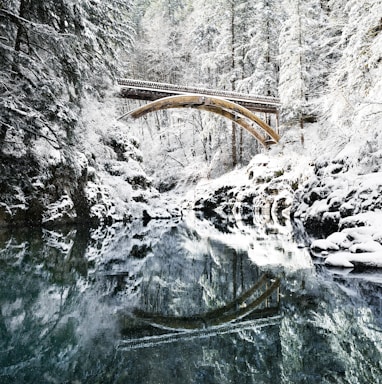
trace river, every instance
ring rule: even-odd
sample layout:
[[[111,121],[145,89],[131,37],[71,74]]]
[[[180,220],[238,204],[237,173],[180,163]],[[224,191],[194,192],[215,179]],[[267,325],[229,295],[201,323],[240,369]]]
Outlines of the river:
[[[190,213],[177,220],[140,222],[89,230],[74,228],[55,230],[22,230],[0,232],[0,334],[0,383],[157,383],[377,383],[382,381],[382,275],[375,271],[350,272],[330,270],[313,263],[307,249],[296,244],[289,223],[277,224],[262,218],[250,224],[209,220]]]

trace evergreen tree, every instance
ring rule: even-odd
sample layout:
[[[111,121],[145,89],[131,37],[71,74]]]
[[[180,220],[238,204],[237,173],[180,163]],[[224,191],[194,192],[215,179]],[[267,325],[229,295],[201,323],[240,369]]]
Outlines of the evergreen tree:
[[[244,67],[245,65],[244,77],[239,86],[239,90],[261,95],[278,96],[278,90],[279,63],[278,52],[278,41],[280,30],[280,17],[281,19],[279,2],[272,0],[260,0],[253,4],[252,9],[246,7],[246,15],[250,21],[247,31],[247,46],[243,48],[245,53],[244,60]]]
[[[285,14],[285,21],[282,29],[280,35],[279,47],[280,51],[280,73],[279,90],[282,107],[282,120],[287,125],[293,125],[298,124],[302,129],[306,120],[311,118],[311,108],[312,96],[317,87],[316,83],[321,77],[320,59],[315,49],[318,45],[314,41],[319,41],[320,33],[319,23],[321,18],[322,8],[319,0],[311,0],[307,1],[295,0],[283,0],[283,7]],[[301,141],[303,144],[304,138],[303,131],[301,131]]]
[[[62,147],[63,143],[72,141],[74,129],[77,125],[78,109],[85,90],[95,93],[102,91],[103,84],[100,79],[113,75],[120,65],[117,61],[118,47],[126,48],[132,43],[133,32],[126,17],[129,10],[128,1],[82,1],[77,3],[67,0],[50,1],[24,0],[17,1],[5,0],[0,3],[1,30],[0,51],[0,87],[1,129],[0,150],[5,150],[5,146],[16,147],[22,152],[29,149],[30,140],[35,137],[44,137],[57,148]]]
[[[284,0],[283,5],[286,15],[286,19],[280,35],[280,59],[281,63],[280,80],[280,97],[283,108],[283,119],[289,121],[300,121],[302,125],[302,117],[305,111],[305,96],[307,80],[307,74],[305,70],[304,40],[303,39],[301,0]]]
[[[187,11],[185,3],[177,0],[167,1],[158,0],[148,3],[141,3],[139,21],[140,30],[139,41],[136,45],[129,60],[130,68],[127,68],[127,76],[132,77],[155,81],[166,82],[175,84],[182,81],[185,72],[189,54],[187,52],[189,47],[185,47],[181,44],[182,36],[182,22]]]
[[[189,48],[192,53],[190,59],[190,65],[185,73],[186,78],[186,82],[200,85],[206,87],[215,88],[218,86],[219,72],[216,57],[217,48],[221,39],[221,22],[224,10],[221,0],[214,2],[206,2],[202,0],[195,0],[188,16],[185,22],[185,28],[188,32],[183,35],[183,44]]]
[[[342,31],[339,36],[336,48],[341,54],[336,61],[333,72],[330,78],[328,90],[329,94],[324,104],[326,108],[326,115],[329,119],[332,127],[336,127],[338,131],[346,133],[342,140],[347,141],[362,128],[364,128],[380,117],[380,102],[378,94],[381,84],[382,71],[381,67],[382,45],[382,23],[381,19],[382,5],[382,0],[368,0],[361,3],[357,1],[347,1],[343,3],[343,11],[339,20],[339,11],[334,7],[339,5],[335,2],[330,2],[330,8],[336,22],[333,27],[339,30],[338,25],[342,24]],[[368,113],[373,117],[369,122]],[[376,126],[380,125],[375,121]]]

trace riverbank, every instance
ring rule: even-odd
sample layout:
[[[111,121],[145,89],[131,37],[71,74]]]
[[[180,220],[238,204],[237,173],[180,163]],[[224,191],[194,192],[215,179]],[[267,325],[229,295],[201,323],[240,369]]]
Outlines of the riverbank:
[[[155,182],[147,174],[138,140],[128,134],[123,124],[109,121],[113,102],[109,100],[110,110],[105,114],[96,104],[83,117],[85,124],[94,128],[77,132],[80,144],[64,151],[47,146],[39,139],[28,153],[9,152],[3,155],[1,178],[0,227],[57,228],[74,225],[97,227],[140,220],[147,222],[153,219],[165,220],[181,216],[184,209],[192,209],[217,222],[237,221],[252,225],[266,217],[282,226],[291,219],[295,241],[311,250],[311,256],[330,267],[353,268],[382,268],[382,233],[379,228],[382,206],[382,163],[381,138],[377,135],[371,140],[343,145],[341,152],[330,141],[319,138],[320,126],[312,124],[304,131],[305,145],[300,144],[298,130],[289,129],[285,131],[281,142],[266,153],[256,155],[246,167],[229,172],[218,178],[179,182],[173,190],[163,195],[155,188]]]
[[[301,246],[308,247],[313,258],[330,267],[346,268],[351,269],[382,268],[382,232],[380,228],[382,217],[382,179],[380,171],[381,154],[376,145],[374,151],[361,147],[349,146],[332,158],[319,157],[315,160],[304,155],[304,151],[288,157],[279,152],[274,151],[267,155],[262,154],[255,157],[246,168],[229,173],[216,180],[207,180],[197,185],[189,199],[193,209],[203,212],[210,216],[219,216],[226,219],[230,217],[247,222],[255,222],[258,215],[266,213],[272,221],[281,222],[292,219],[295,237]]]

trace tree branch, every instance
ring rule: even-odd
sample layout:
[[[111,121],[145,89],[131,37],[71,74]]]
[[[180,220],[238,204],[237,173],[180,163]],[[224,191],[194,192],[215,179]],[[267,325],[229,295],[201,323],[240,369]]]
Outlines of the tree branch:
[[[19,25],[17,26],[22,26],[29,25],[39,30],[40,33],[47,34],[52,34],[52,32],[61,37],[74,37],[75,39],[76,35],[74,34],[64,33],[60,33],[52,27],[46,24],[42,24],[33,22],[29,20],[19,16],[15,14],[14,13],[4,9],[0,9],[0,14],[2,14],[9,18],[13,23]]]
[[[168,157],[179,164],[181,167],[185,168],[185,165],[178,160],[174,157],[170,155],[167,153],[166,154],[167,158]]]

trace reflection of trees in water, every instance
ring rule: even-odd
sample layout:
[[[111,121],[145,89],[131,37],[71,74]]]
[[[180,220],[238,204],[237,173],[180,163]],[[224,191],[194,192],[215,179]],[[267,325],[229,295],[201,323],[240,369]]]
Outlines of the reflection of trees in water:
[[[129,227],[90,232],[90,241],[87,233],[76,230],[58,231],[16,232],[0,235],[0,382],[78,381],[85,382],[173,382],[176,375],[178,382],[284,382],[308,381],[349,382],[351,374],[360,382],[377,382],[382,371],[381,306],[380,286],[347,279],[324,280],[310,270],[295,273],[277,268],[277,275],[283,275],[283,296],[279,310],[283,317],[263,327],[245,313],[259,296],[255,286],[265,271],[252,263],[244,252],[228,247],[223,238],[208,236],[193,227],[165,225],[155,227],[153,222],[146,227]],[[151,324],[179,318],[188,322],[193,315],[202,318],[205,327],[210,319],[220,324],[199,329],[170,332],[180,338],[169,338],[168,330],[157,328],[156,335]],[[139,337],[162,337],[165,342],[148,344],[142,349],[115,349],[125,333],[127,340]],[[118,309],[128,307],[131,323],[117,327]],[[246,316],[238,322],[230,322],[238,313]],[[132,312],[133,307],[137,309],[136,317]]]
[[[344,280],[328,276],[316,275],[307,280],[305,288],[295,293],[287,292],[283,302],[283,310],[285,314],[280,330],[283,360],[283,374],[292,382],[296,382],[303,376],[307,382],[354,383],[364,383],[379,382],[382,369],[382,329],[376,324],[381,324],[382,317],[378,309],[382,303],[382,299],[380,295],[378,305],[372,304],[369,296],[375,289],[375,285],[362,279],[358,280],[349,278]],[[369,287],[365,295],[360,294],[364,286]]]
[[[141,286],[142,310],[170,315],[186,315],[192,313],[199,313],[223,305],[229,301],[233,300],[257,281],[259,274],[258,268],[248,259],[247,254],[226,246],[222,242],[200,237],[197,233],[181,225],[165,234],[153,249],[153,256],[147,259],[145,264]]]
[[[59,351],[62,346],[61,342],[70,347],[66,350],[67,358],[75,352],[75,331],[78,324],[76,318],[68,315],[73,313],[78,302],[79,290],[78,282],[87,274],[87,263],[84,257],[87,241],[80,231],[68,231],[64,233],[49,231],[34,231],[28,230],[2,234],[4,240],[0,254],[0,302],[2,310],[0,314],[0,367],[4,368],[2,377],[12,377],[32,366],[40,366],[45,364],[41,359],[51,360]]]

